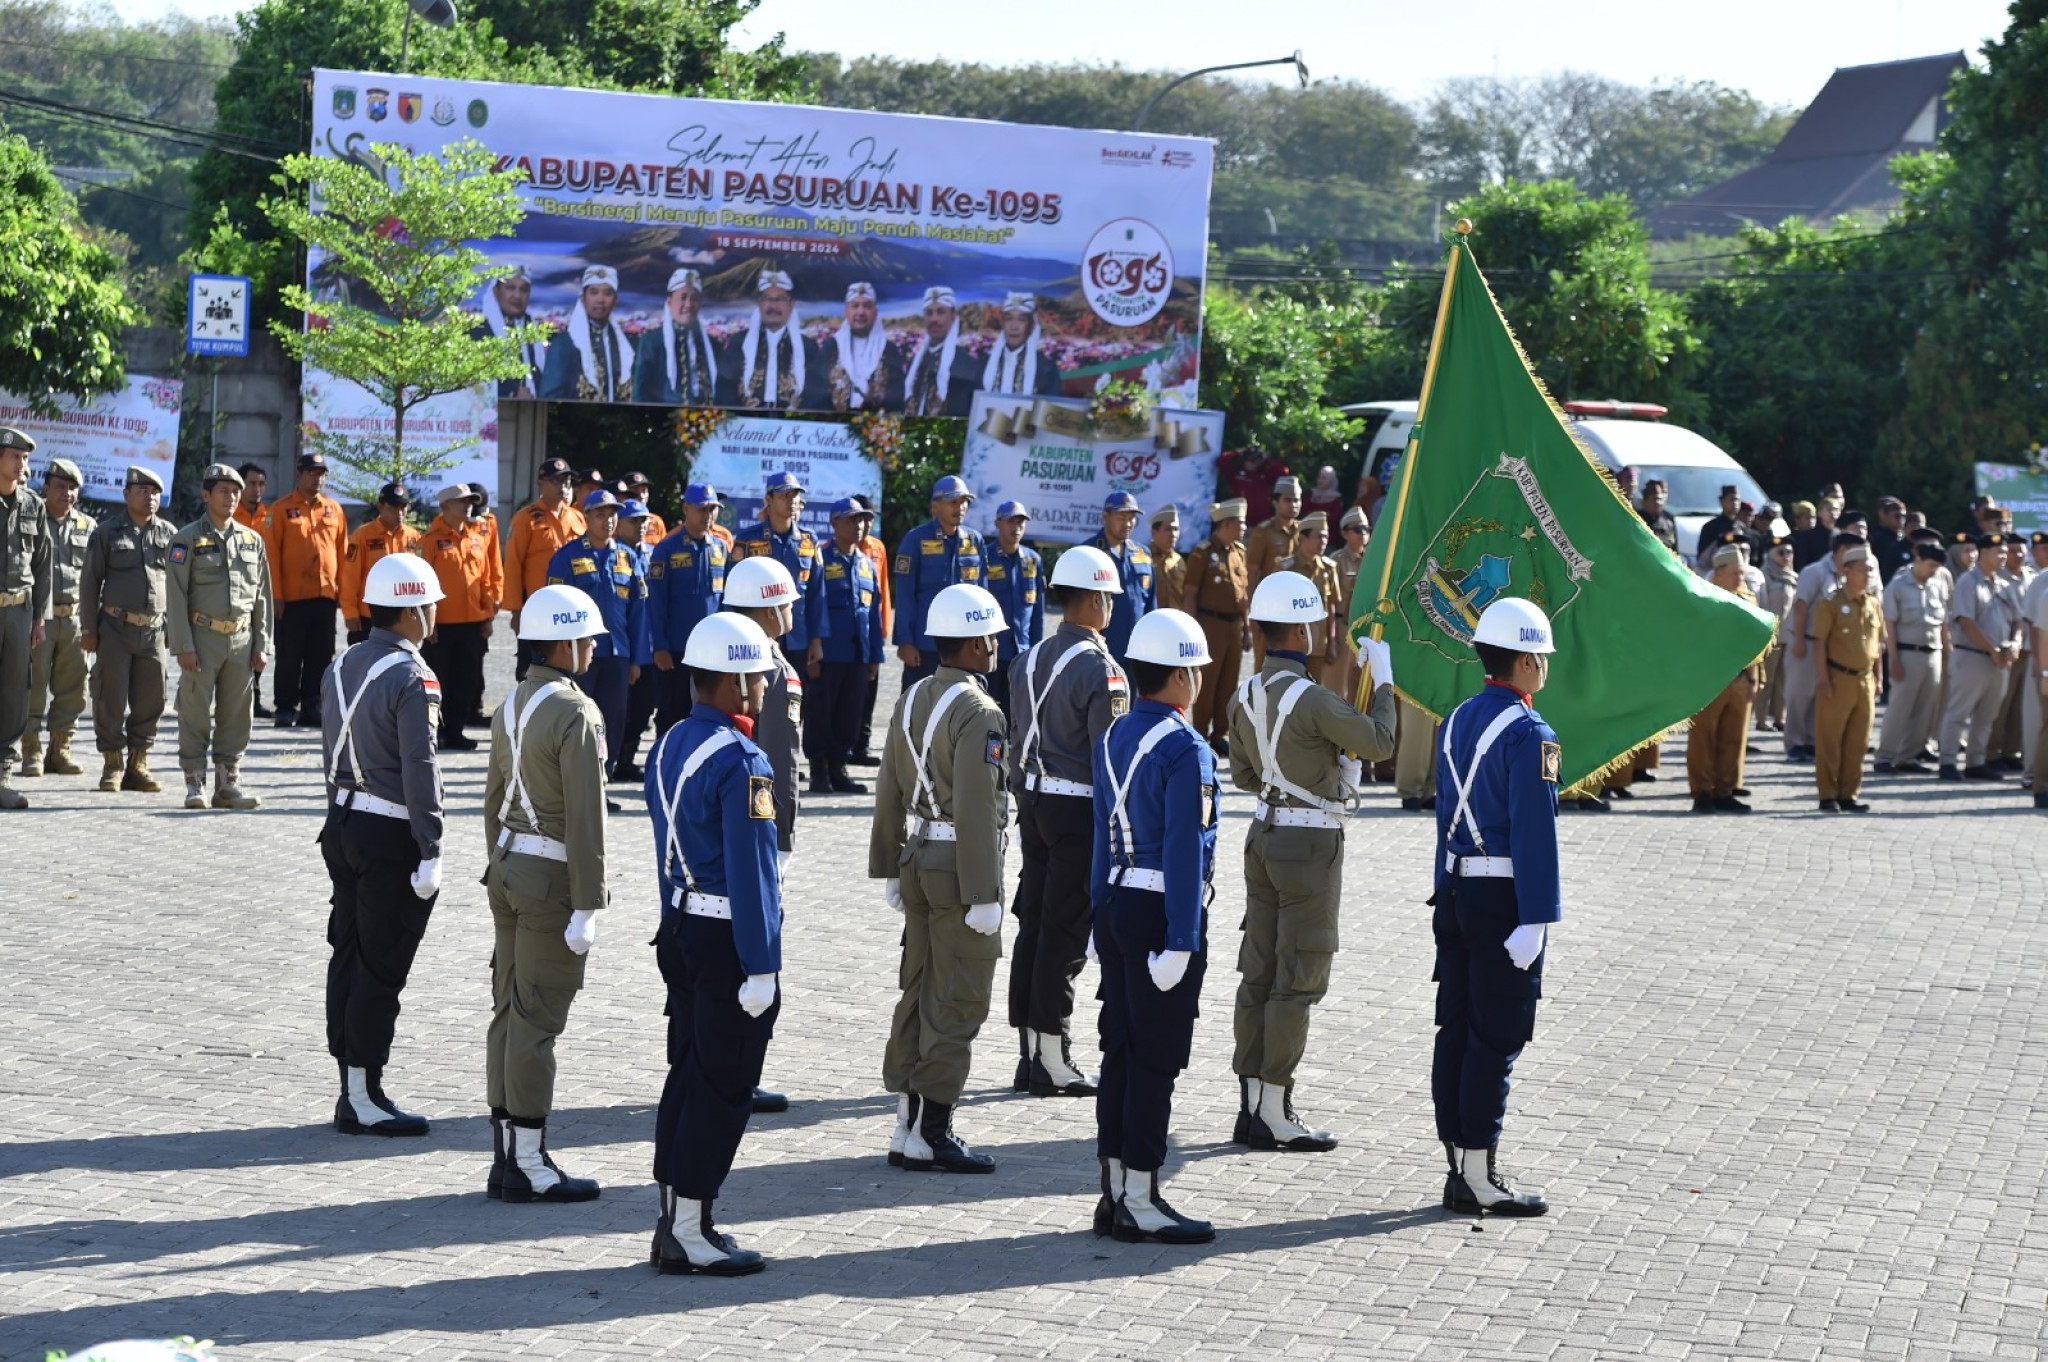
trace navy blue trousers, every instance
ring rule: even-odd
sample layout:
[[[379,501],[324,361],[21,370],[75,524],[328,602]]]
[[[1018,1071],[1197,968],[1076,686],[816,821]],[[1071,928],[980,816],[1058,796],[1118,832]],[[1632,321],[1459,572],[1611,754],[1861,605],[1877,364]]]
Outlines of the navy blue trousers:
[[[1432,1092],[1439,1139],[1463,1148],[1491,1148],[1500,1138],[1514,1063],[1532,1035],[1544,960],[1540,955],[1527,972],[1516,968],[1504,945],[1519,923],[1513,880],[1509,878],[1453,878],[1434,901],[1433,931],[1436,943],[1437,1027],[1432,1078]]]
[[[655,943],[659,970],[667,987],[667,1058],[670,1067],[659,1106],[655,1136],[654,1177],[686,1200],[714,1201],[731,1168],[751,1114],[753,1093],[780,1008],[780,995],[760,1017],[750,1017],[738,1003],[738,991],[746,976],[735,952],[731,922],[666,909]]]
[[[804,740],[805,756],[814,773],[844,764],[859,738],[859,728],[868,685],[867,662],[822,662],[819,676],[809,679],[805,687],[805,711]]]
[[[1185,977],[1170,991],[1161,993],[1149,975],[1148,954],[1164,949],[1166,926],[1163,894],[1112,886],[1108,902],[1094,920],[1100,977],[1100,1032],[1103,1056],[1097,1099],[1098,1156],[1118,1159],[1127,1167],[1144,1173],[1160,1170],[1166,1157],[1172,1094],[1178,1074],[1187,1068],[1207,960],[1206,938],[1189,963]]]
[[[576,678],[576,684],[599,706],[606,733],[605,771],[608,777],[614,766],[623,741],[630,693],[630,659],[622,656],[600,656],[593,659],[587,671]]]

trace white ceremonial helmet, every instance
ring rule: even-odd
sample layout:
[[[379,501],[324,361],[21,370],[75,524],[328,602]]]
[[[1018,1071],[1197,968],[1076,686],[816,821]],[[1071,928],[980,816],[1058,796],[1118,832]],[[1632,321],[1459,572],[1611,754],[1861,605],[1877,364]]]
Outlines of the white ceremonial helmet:
[[[523,641],[546,641],[573,640],[605,634],[607,628],[593,599],[579,588],[563,584],[551,584],[541,588],[528,597],[519,614],[518,638]]]
[[[393,607],[415,607],[439,602],[445,595],[435,570],[422,558],[411,552],[397,552],[386,555],[373,565],[366,576],[362,596],[364,604]]]
[[[1304,575],[1289,571],[1278,571],[1263,578],[1254,592],[1250,607],[1250,620],[1266,623],[1318,623],[1328,618],[1329,609],[1315,583]]]
[[[744,559],[727,568],[721,605],[726,610],[795,606],[798,595],[795,580],[787,568],[777,559],[763,555]]]
[[[769,637],[751,618],[726,610],[708,616],[694,626],[686,641],[682,661],[686,667],[700,671],[745,674],[768,671],[775,668],[774,653]]]
[[[1082,545],[1067,548],[1058,557],[1049,579],[1049,585],[1122,594],[1121,575],[1114,560],[1105,552],[1091,546]]]
[[[927,611],[925,632],[936,639],[960,639],[992,636],[1008,629],[997,599],[982,587],[969,583],[958,583],[946,587],[934,597]]]
[[[1173,668],[1205,666],[1212,661],[1203,631],[1193,617],[1178,609],[1164,608],[1147,613],[1137,621],[1128,640],[1126,655],[1128,659]]]
[[[1555,649],[1550,621],[1544,611],[1526,599],[1503,596],[1490,604],[1481,615],[1474,631],[1473,641],[1523,653],[1553,653]]]

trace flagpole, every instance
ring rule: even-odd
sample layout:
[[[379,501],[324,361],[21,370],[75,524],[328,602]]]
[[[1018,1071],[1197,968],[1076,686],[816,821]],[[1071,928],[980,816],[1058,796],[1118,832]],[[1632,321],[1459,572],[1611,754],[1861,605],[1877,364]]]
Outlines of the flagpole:
[[[1386,599],[1410,489],[1412,485],[1419,439],[1436,373],[1455,282],[1458,251],[1468,248],[1464,242],[1474,226],[1468,218],[1459,218],[1453,227],[1458,237],[1452,244],[1426,364],[1423,384],[1418,398],[1416,417],[1403,456],[1399,486],[1392,519],[1387,531],[1388,540],[1375,604]],[[1369,667],[1363,667],[1356,702],[1361,710],[1370,702],[1372,680]],[[1376,618],[1370,629],[1370,636],[1377,641],[1384,633],[1384,620]]]

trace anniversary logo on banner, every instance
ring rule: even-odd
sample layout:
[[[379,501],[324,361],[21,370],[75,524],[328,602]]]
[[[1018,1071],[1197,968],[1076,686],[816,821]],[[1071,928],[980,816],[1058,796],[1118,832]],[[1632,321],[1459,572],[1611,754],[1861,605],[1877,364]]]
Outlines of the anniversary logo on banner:
[[[0,392],[0,423],[15,427],[35,440],[37,447],[30,459],[32,480],[38,484],[51,458],[66,458],[77,464],[85,483],[80,495],[92,501],[120,503],[128,465],[148,466],[160,475],[166,488],[176,488],[173,477],[179,429],[182,381],[131,374],[123,391],[101,396],[86,404],[60,398],[60,412],[54,419],[37,415],[12,393]]]
[[[977,495],[967,521],[975,530],[993,535],[996,505],[1011,498],[1023,502],[1032,515],[1028,538],[1057,543],[1083,543],[1100,531],[1103,502],[1114,492],[1132,493],[1145,516],[1170,504],[1178,509],[1181,528],[1179,547],[1184,551],[1208,536],[1223,429],[1222,412],[1160,408],[1142,419],[1095,421],[1086,402],[1046,398],[1030,399],[979,393],[974,401],[961,474]],[[1133,535],[1142,541],[1149,532],[1141,521]]]
[[[1980,463],[1975,464],[1975,484],[1977,493],[1994,497],[2012,516],[2014,529],[2025,534],[2048,529],[2048,456],[2042,456],[2037,465],[2011,465]]]
[[[431,459],[452,458],[456,462],[409,484],[418,507],[436,507],[440,489],[454,482],[481,484],[495,503],[498,491],[497,400],[486,387],[439,396],[407,412],[406,443],[413,456]],[[394,427],[391,410],[360,384],[308,367],[302,381],[302,430],[355,439],[390,438]],[[373,478],[361,486],[345,486],[331,477],[330,494],[345,502],[365,503],[375,495]]]
[[[480,281],[474,308],[479,329],[525,318],[554,326],[555,340],[529,353],[527,376],[501,384],[499,397],[716,406],[765,412],[886,410],[966,419],[975,391],[1081,396],[1115,376],[1159,390],[1163,406],[1194,406],[1213,145],[1209,141],[831,109],[321,70],[314,72],[314,151],[362,161],[379,141],[428,152],[470,136],[525,173],[528,214],[513,237],[481,243],[503,281]],[[354,282],[316,254],[309,262],[309,289],[375,308]]]
[[[822,539],[831,539],[830,508],[835,501],[858,494],[880,507],[881,471],[876,461],[864,453],[858,434],[842,422],[732,416],[723,421],[697,451],[690,466],[689,481],[715,486],[727,509],[722,518],[736,529],[761,519],[765,478],[784,470],[797,476],[807,491],[800,523]]]

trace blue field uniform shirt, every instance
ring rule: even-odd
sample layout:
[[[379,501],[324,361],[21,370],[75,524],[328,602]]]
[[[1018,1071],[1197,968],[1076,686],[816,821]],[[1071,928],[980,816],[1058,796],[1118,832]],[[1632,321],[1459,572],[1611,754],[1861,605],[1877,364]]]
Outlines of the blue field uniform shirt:
[[[1437,822],[1436,887],[1441,893],[1448,883],[1445,855],[1506,857],[1512,859],[1519,923],[1536,924],[1561,921],[1561,882],[1557,836],[1559,751],[1557,736],[1518,690],[1490,681],[1460,706],[1444,724],[1452,739],[1448,760],[1439,737],[1437,757]],[[1456,777],[1465,775],[1481,737],[1503,711],[1517,707],[1524,712],[1497,739],[1473,775],[1468,800],[1471,822],[1461,819],[1452,827],[1458,801]],[[1477,823],[1479,838],[1473,836],[1472,821]]]
[[[787,534],[777,534],[765,520],[744,528],[736,536],[732,551],[733,561],[756,556],[772,556],[782,563],[795,582],[799,599],[793,605],[791,630],[779,640],[786,653],[801,664],[812,638],[825,638],[830,634],[822,589],[821,548],[814,534],[795,523]]]
[[[1001,667],[1044,637],[1044,580],[1042,560],[1037,551],[1020,543],[1015,554],[1005,554],[993,540],[985,544],[985,587],[998,600],[1008,629],[999,636],[997,660]]]
[[[1129,638],[1138,619],[1157,608],[1152,559],[1149,550],[1133,540],[1127,540],[1120,551],[1111,548],[1105,536],[1098,533],[1088,544],[1106,553],[1118,564],[1122,593],[1112,597],[1111,617],[1102,632],[1113,654],[1120,662],[1125,661]]]
[[[962,582],[984,585],[984,542],[980,535],[964,526],[952,535],[943,534],[936,521],[930,521],[906,534],[893,561],[892,587],[895,616],[891,642],[897,646],[914,646],[927,654],[936,654],[936,643],[925,630],[927,612],[932,599],[947,586]]]
[[[822,561],[823,589],[830,631],[824,642],[823,661],[837,663],[879,663],[882,655],[880,584],[873,562],[858,546],[844,554],[832,542],[824,545]]]
[[[652,664],[648,627],[648,588],[639,553],[615,540],[602,550],[592,547],[585,535],[556,550],[548,565],[547,583],[574,585],[592,598],[608,631],[597,638],[596,657],[620,657],[643,666]]]
[[[648,766],[644,788],[655,840],[663,914],[684,911],[674,892],[685,882],[700,892],[730,899],[736,954],[747,975],[779,974],[782,915],[777,867],[773,774],[767,755],[738,729],[729,715],[700,703],[665,735]],[[695,750],[722,730],[734,730],[737,738],[707,760],[680,792],[681,772]],[[675,801],[675,828],[682,865],[669,852],[670,800]]]
[[[647,573],[650,597],[649,626],[651,649],[679,655],[696,624],[718,610],[728,562],[724,543],[714,535],[693,539],[686,529],[678,529],[661,541],[651,553]]]
[[[1095,751],[1094,840],[1091,880],[1095,911],[1101,911],[1112,888],[1108,878],[1112,867],[1126,865],[1163,871],[1165,877],[1166,951],[1198,951],[1203,945],[1204,898],[1213,876],[1217,833],[1218,782],[1214,753],[1176,708],[1154,700],[1141,699],[1105,732]],[[1132,781],[1123,806],[1132,838],[1127,845],[1113,823],[1112,782]],[[1162,720],[1174,725],[1131,774],[1132,761],[1146,734]]]

